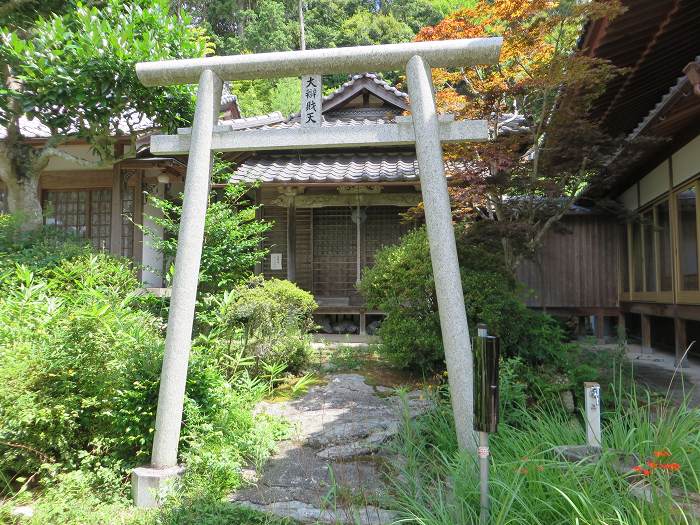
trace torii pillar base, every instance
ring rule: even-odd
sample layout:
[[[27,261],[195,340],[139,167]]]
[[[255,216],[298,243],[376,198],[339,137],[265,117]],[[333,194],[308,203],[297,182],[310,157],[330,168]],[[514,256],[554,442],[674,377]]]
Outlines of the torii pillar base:
[[[155,468],[148,466],[135,468],[132,472],[131,479],[132,497],[135,505],[140,508],[154,508],[159,506],[177,482],[182,476],[184,472],[184,467],[178,466],[163,468]]]

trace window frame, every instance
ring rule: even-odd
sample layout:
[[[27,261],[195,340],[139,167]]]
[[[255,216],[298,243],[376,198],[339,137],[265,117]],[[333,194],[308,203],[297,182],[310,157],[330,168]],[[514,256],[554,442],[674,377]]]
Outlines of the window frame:
[[[674,205],[675,195],[666,195],[655,200],[636,211],[638,219],[626,223],[627,235],[628,292],[625,292],[622,281],[624,272],[619,272],[620,277],[619,296],[622,301],[673,303],[675,291],[677,286],[676,277],[678,270],[677,266],[678,262],[674,250],[674,230],[677,230],[673,222],[675,217]],[[661,271],[660,267],[661,255],[661,238],[658,219],[659,215],[658,208],[663,202],[668,202],[671,243],[671,253],[674,260],[672,266],[672,289],[661,291]],[[647,236],[645,231],[649,226],[640,219],[651,212],[651,226],[653,230],[653,245],[655,291],[647,291],[646,266],[646,241]],[[639,237],[641,256],[641,266],[640,271],[641,275],[642,291],[635,291],[635,281],[636,275],[634,261],[633,241],[634,237],[634,228],[639,228]],[[623,259],[621,255],[619,264],[623,264]],[[697,298],[700,299],[700,291]]]
[[[674,286],[676,293],[676,303],[681,304],[695,304],[700,303],[700,278],[698,285],[698,290],[682,290],[680,263],[680,237],[681,233],[678,215],[678,210],[677,199],[678,195],[692,187],[695,189],[696,200],[695,211],[696,219],[695,223],[696,231],[696,254],[699,273],[700,275],[700,179],[695,179],[674,189],[671,193],[671,208],[672,228],[674,233],[672,236],[672,251],[674,262]]]
[[[102,186],[100,187],[78,188],[43,189],[41,193],[41,202],[44,209],[48,200],[48,193],[58,193],[87,192],[86,205],[86,219],[85,223],[86,233],[82,238],[88,242],[94,247],[92,235],[92,206],[93,192],[106,191],[112,191],[111,187]],[[111,222],[111,210],[108,216],[110,221],[109,234],[106,240],[104,247],[95,249],[105,252],[110,252],[110,244],[113,233],[113,228]],[[46,216],[44,216],[43,222],[46,226]]]

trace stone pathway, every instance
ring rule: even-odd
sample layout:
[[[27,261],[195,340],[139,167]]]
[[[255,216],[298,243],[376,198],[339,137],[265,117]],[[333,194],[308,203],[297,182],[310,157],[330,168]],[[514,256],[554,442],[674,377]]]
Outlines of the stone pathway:
[[[262,402],[256,410],[272,415],[284,417],[296,426],[294,438],[280,443],[277,454],[268,461],[256,484],[232,494],[232,501],[255,509],[293,518],[306,523],[381,525],[391,523],[395,518],[394,513],[381,507],[382,494],[385,489],[382,468],[385,461],[390,460],[381,449],[383,444],[389,440],[398,432],[402,417],[402,404],[391,388],[369,386],[359,374],[337,374],[328,376],[328,384],[314,387],[302,398],[278,403]],[[407,394],[407,405],[411,418],[429,410],[430,402],[423,399],[419,390]]]
[[[681,368],[676,372],[674,355],[656,350],[651,353],[643,353],[638,345],[628,344],[626,355],[633,365],[634,376],[637,383],[664,396],[667,392],[673,401],[679,403],[687,396],[691,406],[700,407],[700,364],[695,356],[688,360],[687,367]]]

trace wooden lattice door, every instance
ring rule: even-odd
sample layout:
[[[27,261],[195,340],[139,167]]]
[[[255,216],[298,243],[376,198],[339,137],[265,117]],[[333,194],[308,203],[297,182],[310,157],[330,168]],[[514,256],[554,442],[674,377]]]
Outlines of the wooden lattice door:
[[[356,256],[357,242],[356,224],[352,221],[352,209],[348,207],[325,207],[313,209],[313,292],[318,297],[341,298],[347,298],[357,294],[355,286],[357,275],[357,260]]]
[[[383,247],[392,245],[398,243],[400,237],[410,230],[411,225],[402,222],[400,214],[406,211],[406,208],[402,208],[390,206],[374,206],[365,208],[365,219],[362,230],[363,234],[361,253],[362,253],[362,267],[374,265],[374,256],[377,251]]]

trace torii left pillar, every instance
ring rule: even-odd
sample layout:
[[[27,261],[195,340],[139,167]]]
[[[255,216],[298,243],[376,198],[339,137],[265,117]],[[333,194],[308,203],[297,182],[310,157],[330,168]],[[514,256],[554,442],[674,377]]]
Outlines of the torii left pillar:
[[[222,80],[210,70],[206,69],[200,74],[189,158],[186,176],[172,291],[160,385],[151,466],[136,468],[132,475],[132,492],[135,504],[140,507],[156,507],[173,481],[182,474],[182,468],[177,463],[177,458],[192,332],[210,181],[212,158],[212,132],[218,118],[222,89]]]

